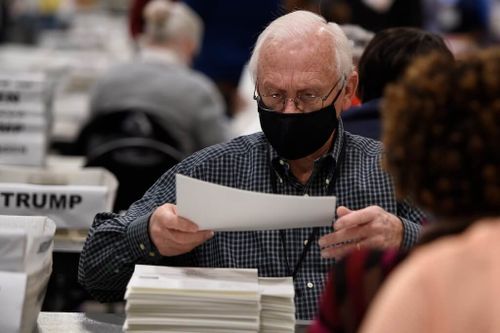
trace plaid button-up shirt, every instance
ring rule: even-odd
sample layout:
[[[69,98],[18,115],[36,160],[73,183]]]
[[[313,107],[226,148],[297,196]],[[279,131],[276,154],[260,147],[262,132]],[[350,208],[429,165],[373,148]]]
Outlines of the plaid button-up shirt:
[[[237,138],[227,143],[216,145],[197,152],[169,170],[145,193],[143,197],[132,205],[124,216],[108,213],[97,214],[80,257],[79,280],[96,298],[102,301],[123,300],[124,291],[136,264],[180,265],[189,266],[214,267],[257,268],[260,276],[271,277],[290,276],[314,228],[285,230],[281,236],[279,231],[217,232],[214,237],[188,254],[169,258],[160,256],[148,235],[148,220],[154,209],[163,203],[176,203],[175,174],[179,173],[210,182],[241,189],[259,192],[272,193],[275,189],[279,194],[321,196],[331,193],[337,196],[337,205],[343,205],[354,210],[373,205],[377,205],[400,218],[404,228],[402,248],[409,248],[417,241],[423,214],[406,202],[396,202],[391,178],[380,167],[382,148],[379,142],[345,132],[340,121],[332,151],[316,161],[311,178],[305,185],[298,182],[292,174],[286,161],[279,158],[262,133]],[[296,315],[297,319],[312,319],[316,313],[318,300],[323,289],[329,268],[334,264],[334,260],[321,258],[317,239],[323,235],[332,232],[332,227],[322,227],[312,243],[294,279],[295,291]],[[337,166],[342,145],[345,145],[342,162]],[[232,202],[227,202],[229,210]],[[338,179],[332,179],[336,173]]]

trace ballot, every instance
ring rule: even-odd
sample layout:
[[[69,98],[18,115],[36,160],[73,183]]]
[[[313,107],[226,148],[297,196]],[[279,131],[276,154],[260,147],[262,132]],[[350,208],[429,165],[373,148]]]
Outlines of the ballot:
[[[177,173],[176,180],[177,212],[179,216],[190,220],[198,225],[201,230],[230,231],[270,230],[314,227],[331,226],[335,218],[336,196],[297,196],[265,193],[242,190],[203,181],[183,175]]]

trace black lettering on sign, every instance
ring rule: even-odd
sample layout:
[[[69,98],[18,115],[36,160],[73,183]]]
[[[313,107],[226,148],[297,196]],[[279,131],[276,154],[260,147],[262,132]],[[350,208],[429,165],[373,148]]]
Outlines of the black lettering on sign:
[[[22,207],[21,204],[23,204],[25,208],[30,208],[30,206],[28,202],[29,198],[29,194],[27,193],[17,193],[17,198],[16,202],[17,207],[21,208]]]
[[[0,132],[12,132],[14,133],[22,131],[25,127],[24,125],[20,124],[1,124],[0,122]]]
[[[25,154],[27,150],[28,149],[24,146],[16,145],[0,145],[0,153],[12,153]]]
[[[70,198],[70,209],[73,209],[75,205],[76,205],[82,202],[82,197],[79,195],[71,195]]]
[[[55,194],[50,194],[49,200],[51,209],[55,208],[56,209],[65,209],[66,205],[66,196],[62,195],[59,196]]]
[[[83,199],[81,195],[77,194],[68,194],[28,193],[20,192],[22,193],[8,192],[0,192],[0,206],[7,208],[13,207],[17,208],[36,209],[45,209],[56,210],[73,209],[78,205],[82,203]]]
[[[15,194],[12,192],[0,192],[0,197],[2,197],[4,202],[3,206],[8,207],[9,207],[10,203],[10,197],[11,197]]]
[[[20,96],[19,98],[19,93],[15,92],[9,92],[3,91],[5,92],[0,92],[0,101],[11,102],[19,102]]]
[[[43,208],[46,204],[46,200],[47,198],[46,194],[36,193],[34,194],[33,195],[33,204],[34,208],[38,208],[39,209]]]

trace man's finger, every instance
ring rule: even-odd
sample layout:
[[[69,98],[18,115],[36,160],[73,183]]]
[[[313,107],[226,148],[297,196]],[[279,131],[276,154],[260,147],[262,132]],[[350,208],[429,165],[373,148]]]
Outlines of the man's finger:
[[[358,226],[353,228],[336,231],[325,235],[321,237],[318,241],[320,248],[323,248],[335,246],[345,243],[351,242],[352,240],[364,238],[368,236],[367,233],[368,232],[364,226]]]
[[[169,220],[169,223],[164,225],[166,228],[184,232],[194,233],[199,231],[199,227],[193,222],[187,219],[180,217],[175,218],[177,219],[173,219]]]
[[[214,233],[213,231],[209,230],[200,231],[192,233],[174,230],[170,230],[170,236],[168,241],[179,245],[196,247],[207,240],[213,237]]]
[[[371,206],[366,208],[355,211],[351,211],[351,213],[345,215],[339,218],[334,224],[334,230],[340,230],[354,227],[355,226],[365,224],[372,221],[377,217],[378,211],[375,207]]]
[[[348,214],[352,212],[351,210],[344,206],[339,206],[337,209],[337,215],[339,218]]]
[[[361,240],[352,240],[352,241],[335,246],[328,247],[321,250],[321,256],[324,258],[329,259],[334,258],[338,260],[345,256],[347,254],[353,251],[358,249],[358,243],[361,245],[363,241]]]

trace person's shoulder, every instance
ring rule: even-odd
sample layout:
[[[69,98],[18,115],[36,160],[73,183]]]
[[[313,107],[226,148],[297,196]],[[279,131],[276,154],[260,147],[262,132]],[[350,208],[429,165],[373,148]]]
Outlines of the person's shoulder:
[[[194,86],[198,89],[206,92],[211,94],[218,91],[216,87],[214,82],[207,76],[201,72],[191,68],[186,68],[184,73],[186,80],[190,82],[190,84]]]
[[[496,241],[500,235],[500,218],[496,219],[485,220],[476,222],[466,230],[460,234],[447,236],[442,237],[415,251],[414,260],[418,262],[432,261],[432,263],[439,267],[447,263],[456,263],[459,267],[464,260],[473,263],[478,263],[484,260],[488,260],[489,255],[500,252],[500,244]]]
[[[379,157],[383,151],[383,147],[381,142],[373,139],[353,134],[349,132],[345,132],[345,136],[347,148],[349,150],[367,157]]]
[[[265,154],[267,147],[267,142],[263,133],[259,132],[253,134],[237,137],[227,142],[216,144],[198,151],[189,156],[180,163],[187,167],[198,167],[222,160],[226,159],[239,160],[239,161],[243,160],[247,161],[263,154]]]

